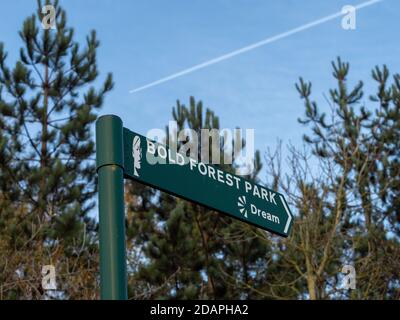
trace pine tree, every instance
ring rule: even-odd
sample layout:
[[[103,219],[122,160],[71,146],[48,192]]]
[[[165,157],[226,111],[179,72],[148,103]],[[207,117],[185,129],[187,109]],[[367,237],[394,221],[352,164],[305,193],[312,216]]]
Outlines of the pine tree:
[[[55,7],[55,29],[43,29],[40,24],[44,16],[41,12],[42,2],[38,1],[37,13],[26,19],[19,34],[23,42],[16,65],[12,67],[7,66],[7,54],[0,42],[0,171],[1,182],[0,199],[2,242],[12,249],[8,261],[25,252],[26,256],[15,264],[9,264],[11,275],[17,271],[21,278],[33,280],[33,297],[43,297],[40,287],[42,265],[54,264],[57,272],[60,295],[67,298],[81,297],[86,291],[92,299],[96,286],[97,257],[92,255],[96,250],[93,231],[96,225],[88,214],[94,207],[93,197],[96,191],[95,179],[94,146],[91,129],[96,119],[96,111],[102,106],[105,94],[113,88],[112,76],[108,74],[103,85],[97,90],[94,85],[99,73],[96,60],[96,51],[99,46],[95,31],[90,32],[83,49],[74,39],[74,30],[67,26],[66,14],[57,1],[44,3]],[[9,290],[2,291],[9,297],[24,297],[24,292],[17,286],[11,286]],[[2,277],[1,284],[12,280]],[[1,265],[7,252],[2,251]]]
[[[330,115],[311,98],[312,85],[301,78],[296,87],[305,105],[305,116],[299,122],[311,128],[311,133],[303,136],[307,147],[305,152],[290,148],[290,170],[285,178],[272,166],[273,176],[291,200],[292,205],[296,210],[296,222],[291,236],[276,253],[282,272],[296,271],[298,279],[283,278],[270,281],[284,282],[285,286],[298,292],[297,297],[316,299],[343,298],[358,299],[399,299],[398,273],[400,252],[398,233],[398,201],[399,189],[398,168],[399,151],[398,144],[400,121],[398,99],[399,88],[398,75],[394,76],[392,85],[388,85],[389,73],[387,67],[376,67],[372,73],[373,79],[378,82],[377,94],[369,96],[372,104],[367,106],[363,99],[364,89],[361,81],[351,88],[348,79],[350,66],[339,58],[331,64],[337,87],[330,90],[327,99],[330,109]],[[341,270],[343,265],[353,265],[356,272],[356,289],[350,290],[343,287]],[[318,161],[318,167],[310,170],[310,157]],[[274,163],[273,155],[268,162]]]
[[[400,119],[396,96],[398,92],[398,75],[394,75],[394,84],[388,89],[389,72],[386,66],[382,68],[376,67],[372,72],[372,77],[378,84],[378,91],[376,95],[371,95],[370,100],[378,105],[367,107],[362,101],[364,84],[360,81],[351,91],[348,84],[349,64],[342,62],[339,57],[332,65],[334,70],[333,75],[337,81],[339,88],[330,90],[330,100],[334,108],[334,120],[328,124],[324,119],[324,114],[318,110],[317,104],[308,102],[310,91],[299,90],[307,104],[313,105],[306,121],[313,125],[314,139],[307,139],[312,141],[314,152],[321,159],[332,158],[346,176],[344,199],[348,204],[348,216],[353,218],[350,222],[354,236],[348,241],[347,260],[353,263],[358,271],[359,286],[353,294],[354,297],[379,299],[391,297],[395,291],[390,290],[396,283],[395,271],[398,266],[390,257],[398,257],[398,239],[388,240],[387,233],[398,231],[398,197],[399,193],[398,174],[398,161],[400,153],[398,148],[399,126]],[[384,223],[386,218],[393,223]],[[363,219],[356,219],[357,213]]]

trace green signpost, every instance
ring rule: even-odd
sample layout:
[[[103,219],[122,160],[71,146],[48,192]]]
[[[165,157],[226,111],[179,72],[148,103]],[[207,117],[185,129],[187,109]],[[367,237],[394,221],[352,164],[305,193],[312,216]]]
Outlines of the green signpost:
[[[126,299],[126,285],[122,289],[122,285],[126,279],[124,229],[123,178],[132,179],[182,198],[191,201],[263,229],[285,237],[289,234],[293,221],[293,217],[282,194],[246,180],[241,177],[222,170],[213,165],[200,162],[182,155],[164,145],[151,140],[122,126],[122,122],[117,116],[101,116],[96,124],[97,166],[99,177],[100,254],[101,280],[101,294],[103,299]]]
[[[220,170],[216,166],[196,161],[171,150],[167,146],[152,141],[141,135],[124,128],[123,132],[124,146],[124,161],[125,177],[129,178],[185,199],[199,204],[228,215],[232,217],[282,236],[287,236],[292,222],[292,216],[282,195],[276,192],[244,179],[239,176]]]
[[[109,115],[98,118],[96,125],[96,162],[98,177],[99,199],[99,233],[100,237],[99,241],[100,249],[100,290],[101,298],[108,300],[127,300],[127,283],[126,260],[125,237],[124,198],[124,187],[123,174],[124,170],[123,155],[123,129],[121,119],[115,116]]]

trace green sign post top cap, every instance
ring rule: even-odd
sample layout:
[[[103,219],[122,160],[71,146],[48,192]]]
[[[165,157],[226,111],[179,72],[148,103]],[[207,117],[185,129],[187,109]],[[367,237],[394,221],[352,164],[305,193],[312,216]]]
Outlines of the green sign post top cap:
[[[97,170],[101,167],[105,165],[117,165],[124,169],[123,140],[123,125],[122,121],[118,116],[114,115],[105,115],[98,118],[96,122],[96,160]]]

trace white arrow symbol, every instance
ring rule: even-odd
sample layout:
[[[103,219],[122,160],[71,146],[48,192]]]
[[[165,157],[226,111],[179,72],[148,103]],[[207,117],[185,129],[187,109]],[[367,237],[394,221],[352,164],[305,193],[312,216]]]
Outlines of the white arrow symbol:
[[[287,220],[284,230],[284,231],[286,234],[290,225],[291,219],[292,221],[292,216],[290,212],[282,195],[279,195],[282,203],[288,216],[288,220]]]

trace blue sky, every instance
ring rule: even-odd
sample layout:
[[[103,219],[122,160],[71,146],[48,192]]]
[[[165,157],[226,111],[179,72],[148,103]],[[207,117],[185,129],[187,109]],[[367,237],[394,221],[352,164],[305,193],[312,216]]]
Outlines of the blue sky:
[[[222,127],[255,128],[255,147],[263,152],[269,147],[275,148],[278,137],[285,143],[301,144],[301,137],[305,130],[296,120],[305,112],[294,85],[300,75],[313,82],[314,97],[327,109],[323,96],[334,83],[332,79],[330,61],[339,56],[351,63],[351,83],[363,78],[367,89],[376,89],[370,77],[371,69],[377,64],[387,64],[392,72],[400,72],[398,33],[400,26],[400,1],[386,0],[357,11],[357,30],[343,30],[339,18],[195,72],[137,93],[128,93],[133,89],[208,60],[339,11],[345,4],[356,5],[366,0],[323,1],[319,0],[298,1],[294,0],[269,1],[253,0],[132,1],[124,0],[113,1],[109,0],[60,0],[67,12],[69,25],[75,28],[77,39],[82,42],[91,29],[97,30],[101,45],[97,55],[102,79],[108,71],[113,73],[116,87],[108,96],[101,114],[113,113],[121,117],[126,127],[145,135],[150,128],[164,128],[171,116],[171,109],[177,99],[186,104],[191,95],[202,100],[206,106],[212,108],[220,118]],[[0,41],[4,42],[11,61],[16,58],[21,42],[17,33],[27,15],[31,14],[36,7],[36,0],[2,1],[0,13]],[[370,92],[364,97],[367,103]]]

